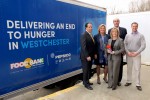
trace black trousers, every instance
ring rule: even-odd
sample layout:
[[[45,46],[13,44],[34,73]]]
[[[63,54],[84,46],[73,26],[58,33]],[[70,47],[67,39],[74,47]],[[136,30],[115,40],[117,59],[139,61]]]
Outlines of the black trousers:
[[[118,83],[121,82],[123,73],[123,55],[121,55],[121,61],[120,68],[119,72]]]
[[[82,64],[83,76],[83,83],[85,86],[89,85],[89,81],[91,73],[92,63],[92,61],[82,60],[81,59]]]

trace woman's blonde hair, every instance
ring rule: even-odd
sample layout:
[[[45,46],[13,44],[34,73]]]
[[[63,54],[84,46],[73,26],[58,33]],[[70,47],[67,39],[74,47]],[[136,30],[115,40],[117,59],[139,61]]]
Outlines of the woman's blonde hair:
[[[110,36],[112,39],[112,33],[115,31],[117,34],[118,39],[120,34],[120,33],[118,29],[114,27],[114,28],[111,29]]]
[[[98,33],[100,33],[100,28],[103,27],[105,28],[105,34],[106,32],[106,26],[104,24],[100,24],[102,25],[99,25],[98,29]]]

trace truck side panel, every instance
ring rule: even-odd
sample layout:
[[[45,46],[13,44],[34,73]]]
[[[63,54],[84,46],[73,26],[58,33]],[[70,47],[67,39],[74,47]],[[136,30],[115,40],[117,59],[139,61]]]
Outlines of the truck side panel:
[[[43,81],[71,72],[81,69],[80,54],[79,56],[80,50],[80,45],[79,41],[81,33],[83,33],[85,29],[84,28],[84,24],[87,22],[93,22],[94,33],[97,34],[97,28],[99,24],[104,23],[105,25],[106,19],[106,12],[75,5],[61,2],[53,0],[0,0],[0,41],[1,39],[0,46],[0,56],[1,54],[0,61],[0,96],[7,94],[25,87],[30,86]]]

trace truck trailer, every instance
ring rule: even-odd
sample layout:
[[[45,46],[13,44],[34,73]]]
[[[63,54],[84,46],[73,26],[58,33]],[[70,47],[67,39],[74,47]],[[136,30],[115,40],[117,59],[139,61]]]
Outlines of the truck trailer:
[[[77,75],[76,79],[82,78],[82,72],[80,58],[80,38],[81,34],[85,31],[85,23],[90,22],[93,24],[93,34],[97,34],[97,29],[100,24],[106,24],[106,9],[81,2],[74,0],[0,0],[0,49],[0,99],[5,99],[33,90],[49,85],[55,84],[61,81],[66,84],[60,84],[63,85],[69,84],[74,81]]]

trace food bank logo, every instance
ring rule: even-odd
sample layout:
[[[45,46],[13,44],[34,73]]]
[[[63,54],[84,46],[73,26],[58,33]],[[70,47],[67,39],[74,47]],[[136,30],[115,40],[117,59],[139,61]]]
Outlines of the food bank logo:
[[[27,68],[31,68],[33,66],[43,65],[44,63],[44,58],[35,59],[27,58],[22,62],[19,62],[10,64],[10,69],[15,69],[23,67]]]

